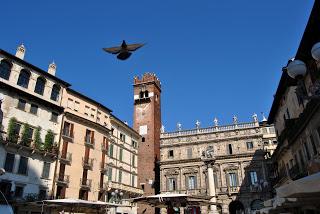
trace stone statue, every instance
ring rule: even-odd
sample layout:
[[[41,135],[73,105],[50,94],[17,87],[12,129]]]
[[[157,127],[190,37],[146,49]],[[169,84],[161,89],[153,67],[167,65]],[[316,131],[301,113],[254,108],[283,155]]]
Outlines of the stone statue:
[[[199,120],[197,120],[195,124],[196,124],[196,128],[199,129],[200,128],[200,124],[201,124]]]
[[[218,126],[218,120],[215,116],[214,121],[214,126]]]
[[[233,118],[233,123],[236,124],[238,123],[238,119],[236,115],[234,115]]]
[[[256,113],[255,112],[252,116],[254,122],[258,122],[258,118]]]
[[[202,158],[210,159],[214,158],[214,151],[213,146],[209,146],[205,149],[207,150],[202,151]]]
[[[178,131],[181,131],[182,129],[182,124],[179,122],[178,121],[177,126]]]
[[[166,126],[162,125],[160,130],[162,134],[163,133],[165,132],[165,127]]]

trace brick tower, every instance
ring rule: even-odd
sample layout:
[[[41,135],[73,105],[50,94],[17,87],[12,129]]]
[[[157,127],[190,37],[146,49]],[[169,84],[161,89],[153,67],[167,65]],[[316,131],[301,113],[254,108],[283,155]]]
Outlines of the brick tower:
[[[160,159],[160,140],[161,118],[161,106],[160,102],[161,88],[161,83],[154,73],[145,73],[140,80],[137,76],[134,80],[134,128],[142,137],[142,141],[139,146],[138,172],[139,176],[138,183],[143,190],[144,190],[145,196],[158,194],[160,190],[160,172],[158,162]],[[147,214],[152,214],[160,212],[151,207],[141,204],[139,204],[138,214],[144,213]]]

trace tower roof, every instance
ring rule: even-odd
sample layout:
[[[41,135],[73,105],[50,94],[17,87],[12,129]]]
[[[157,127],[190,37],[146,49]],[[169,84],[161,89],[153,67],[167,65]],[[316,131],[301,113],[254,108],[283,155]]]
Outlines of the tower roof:
[[[157,74],[146,72],[148,73],[144,73],[141,79],[138,76],[134,77],[134,85],[138,85],[143,84],[154,83],[160,90],[161,88],[161,83],[159,79],[156,75]]]

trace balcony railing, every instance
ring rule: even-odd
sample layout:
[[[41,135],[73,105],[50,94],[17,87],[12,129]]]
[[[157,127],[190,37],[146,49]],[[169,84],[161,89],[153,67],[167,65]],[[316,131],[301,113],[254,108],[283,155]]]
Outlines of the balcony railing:
[[[42,147],[42,145],[36,144],[37,143],[33,140],[29,138],[24,140],[19,136],[17,135],[13,135],[9,136],[8,134],[4,132],[0,132],[0,143],[17,148],[18,149],[22,149],[35,152],[48,155],[53,158],[57,158],[56,157],[58,151],[57,148],[53,142],[52,147],[52,148],[44,150]]]
[[[90,179],[84,179],[80,178],[80,187],[86,189],[91,189],[92,184],[92,180]]]
[[[240,187],[238,186],[228,186],[228,192],[229,194],[238,193],[240,189]]]
[[[103,143],[101,143],[101,151],[106,153],[108,151],[107,146]]]
[[[84,139],[85,145],[93,148],[94,146],[94,139],[90,138],[92,137],[85,136]]]
[[[100,192],[101,191],[106,191],[108,188],[108,183],[106,182],[101,183],[99,182],[98,184]]]
[[[101,162],[100,165],[100,169],[103,174],[106,174],[108,169],[108,167],[107,163],[105,163]]]
[[[82,163],[83,167],[87,169],[92,170],[93,166],[93,159],[91,158],[84,158],[83,156],[82,161]]]
[[[56,182],[60,184],[69,185],[70,180],[70,176],[68,175],[57,174],[56,177]]]
[[[60,154],[59,157],[60,161],[66,163],[67,164],[71,164],[72,160],[72,153],[66,152],[68,153],[62,154]]]
[[[219,132],[224,131],[228,131],[235,130],[252,128],[260,126],[256,123],[254,122],[250,122],[248,123],[243,123],[228,125],[220,126],[205,128],[196,129],[188,130],[177,131],[173,132],[163,133],[161,134],[161,138],[167,138],[181,136],[189,135],[204,134]]]

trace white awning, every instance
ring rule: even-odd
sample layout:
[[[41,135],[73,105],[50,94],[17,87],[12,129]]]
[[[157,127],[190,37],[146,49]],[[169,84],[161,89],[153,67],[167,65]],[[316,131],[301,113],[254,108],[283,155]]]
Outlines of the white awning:
[[[320,193],[320,172],[297,180],[285,185],[276,188],[276,194],[277,196],[282,198],[291,197],[302,197],[307,195],[310,194]]]

